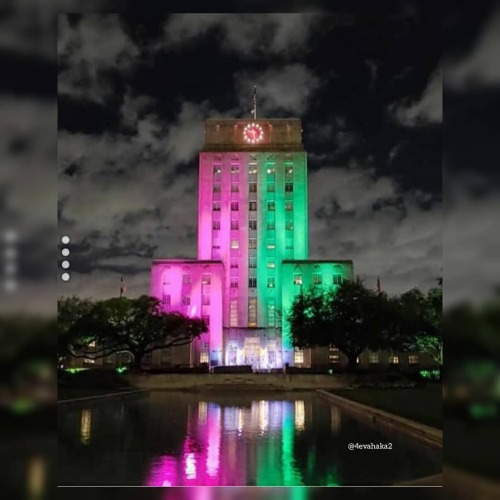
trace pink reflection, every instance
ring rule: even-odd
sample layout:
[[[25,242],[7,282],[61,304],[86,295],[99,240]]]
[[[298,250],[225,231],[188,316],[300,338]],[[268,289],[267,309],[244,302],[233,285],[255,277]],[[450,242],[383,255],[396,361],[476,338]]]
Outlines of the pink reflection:
[[[209,404],[206,425],[202,422],[197,422],[193,418],[188,425],[188,432],[182,448],[181,456],[177,457],[169,455],[163,456],[153,464],[149,477],[146,483],[147,486],[189,486],[193,485],[216,486],[223,483],[220,473],[221,421],[221,409],[219,405]],[[206,402],[200,402],[197,414],[204,414]]]
[[[168,455],[163,456],[153,465],[150,476],[147,482],[147,486],[164,487],[173,486],[177,484],[177,473],[176,475],[177,462],[176,458]]]

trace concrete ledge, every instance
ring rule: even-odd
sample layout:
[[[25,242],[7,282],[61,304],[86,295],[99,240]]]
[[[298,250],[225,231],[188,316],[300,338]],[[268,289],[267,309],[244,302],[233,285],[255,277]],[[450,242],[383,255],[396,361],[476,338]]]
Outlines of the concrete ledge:
[[[319,394],[338,406],[343,410],[363,419],[372,421],[372,423],[381,424],[389,428],[412,437],[419,441],[438,449],[442,449],[443,443],[443,435],[442,431],[434,428],[405,418],[370,406],[359,403],[323,390],[317,390]]]
[[[143,396],[147,395],[151,391],[142,389],[143,390],[122,391],[120,392],[104,394],[92,396],[63,400],[59,400],[57,405],[67,405],[85,403],[91,402],[103,399],[123,399],[128,397],[137,396]]]
[[[128,381],[131,385],[142,389],[159,390],[203,390],[207,389],[234,390],[268,390],[266,391],[333,389],[346,388],[350,381],[341,375],[297,374],[133,374],[126,375]]]

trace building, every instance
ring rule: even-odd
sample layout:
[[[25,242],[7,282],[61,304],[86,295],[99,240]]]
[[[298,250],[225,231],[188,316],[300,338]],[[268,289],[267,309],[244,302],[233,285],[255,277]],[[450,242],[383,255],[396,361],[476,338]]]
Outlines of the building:
[[[311,365],[311,352],[294,351],[285,319],[285,313],[301,287],[311,285],[334,286],[353,276],[353,262],[344,260],[308,261],[308,212],[307,157],[302,141],[301,121],[297,119],[210,119],[205,122],[205,143],[199,157],[198,225],[198,260],[159,259],[152,262],[150,294],[162,300],[164,310],[205,318],[209,332],[174,357],[178,364],[251,365],[256,369],[276,369],[286,364]],[[161,363],[166,351],[153,353],[152,364]]]

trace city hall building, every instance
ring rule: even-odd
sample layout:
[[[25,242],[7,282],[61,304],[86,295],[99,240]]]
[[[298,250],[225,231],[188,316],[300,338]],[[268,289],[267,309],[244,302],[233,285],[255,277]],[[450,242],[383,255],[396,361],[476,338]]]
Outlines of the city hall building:
[[[152,263],[150,295],[160,298],[164,311],[178,311],[189,316],[204,318],[209,330],[191,345],[155,352],[147,362],[156,365],[178,364],[195,366],[204,363],[214,366],[221,365],[250,365],[255,369],[275,369],[288,365],[311,366],[315,352],[294,350],[286,316],[295,296],[303,288],[314,286],[334,287],[353,276],[353,263],[349,260],[308,260],[308,204],[307,155],[302,142],[301,120],[297,119],[254,119],[210,119],[205,122],[205,142],[199,157],[198,211],[198,259],[157,259]]]

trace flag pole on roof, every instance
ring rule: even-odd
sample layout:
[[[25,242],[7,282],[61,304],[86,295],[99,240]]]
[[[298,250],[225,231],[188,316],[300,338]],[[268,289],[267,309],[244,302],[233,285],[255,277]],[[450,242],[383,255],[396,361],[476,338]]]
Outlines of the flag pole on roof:
[[[256,119],[257,117],[257,100],[256,91],[256,87],[254,84],[253,95],[253,104],[252,113],[253,119]]]
[[[120,297],[122,297],[126,289],[124,285],[124,281],[123,276],[121,276],[120,283]]]

